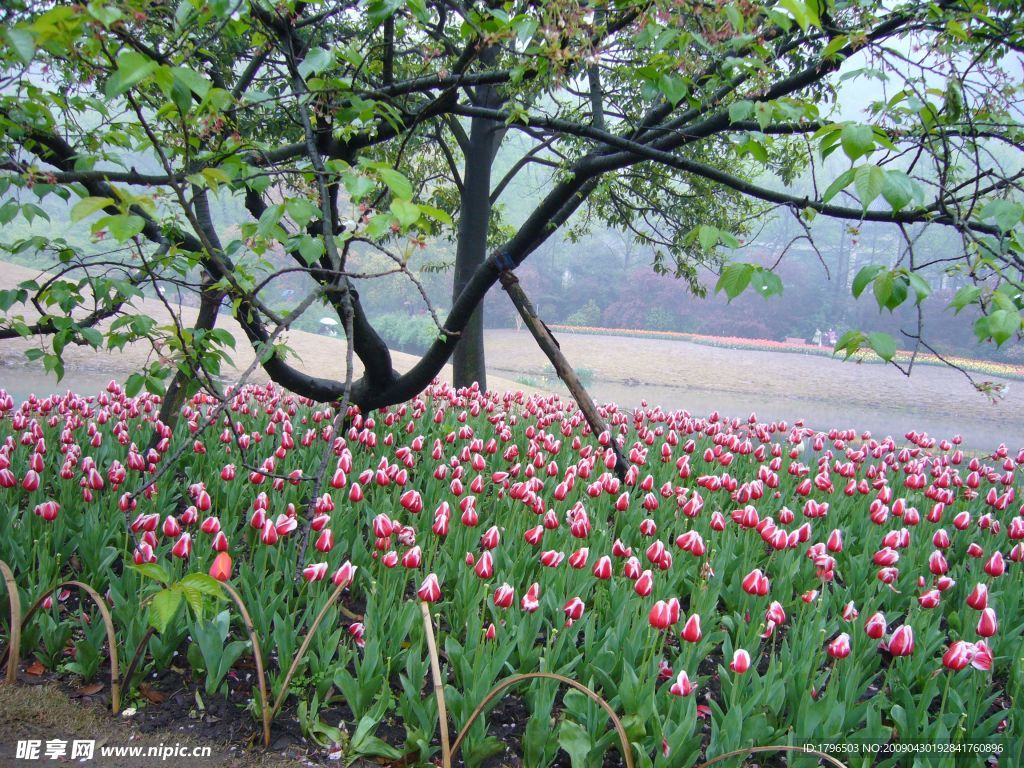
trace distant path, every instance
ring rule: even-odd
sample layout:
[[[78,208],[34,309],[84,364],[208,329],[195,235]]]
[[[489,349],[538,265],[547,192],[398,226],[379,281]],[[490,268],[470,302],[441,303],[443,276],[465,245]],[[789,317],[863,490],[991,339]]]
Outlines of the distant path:
[[[1024,445],[1024,383],[980,375],[975,378],[1005,382],[1008,388],[1005,398],[994,405],[975,390],[963,375],[951,369],[932,366],[917,366],[909,379],[891,366],[845,362],[827,357],[713,347],[684,341],[556,332],[556,337],[572,365],[592,372],[591,394],[599,401],[611,400],[625,407],[635,407],[644,399],[663,408],[685,408],[702,415],[717,409],[725,415],[746,417],[753,410],[762,418],[793,420],[802,417],[815,429],[852,428],[900,437],[912,428],[939,437],[960,433],[976,448],[990,449],[1002,442],[1015,449]],[[547,362],[526,331],[488,330],[485,343],[491,369],[507,378],[543,375]]]
[[[78,391],[77,379],[83,379],[83,387],[94,388],[95,380],[123,379],[149,364],[156,357],[150,345],[142,343],[131,344],[121,351],[97,351],[85,346],[69,345],[64,352],[67,376],[59,385],[38,365],[27,364],[24,351],[39,344],[30,338],[5,340],[0,345],[0,387],[7,387],[13,395],[32,392],[42,394],[44,389],[63,392],[69,387]],[[317,376],[345,381],[346,345],[341,339],[295,330],[284,332],[282,339],[296,355],[289,361],[301,369]],[[229,315],[221,314],[216,325],[231,332],[236,342],[233,356],[234,368],[222,372],[229,378],[244,371],[254,358],[252,346],[239,325]],[[27,280],[39,278],[40,271],[0,260],[0,289],[10,289]],[[172,321],[164,305],[156,299],[136,299],[132,305],[137,313],[153,317],[161,324],[168,324]],[[395,369],[401,373],[411,368],[420,358],[393,350],[392,356]],[[189,326],[196,320],[197,308],[182,306],[180,313],[183,323]],[[513,381],[496,377],[491,386],[502,389],[521,388]],[[269,380],[261,368],[249,380],[254,383],[264,383]],[[446,365],[438,378],[451,382],[451,367]],[[361,366],[356,358],[356,378],[361,374]],[[34,314],[26,312],[26,317],[33,318]]]
[[[972,447],[990,449],[1003,442],[1013,449],[1024,446],[1024,382],[1009,382],[1006,398],[994,405],[976,392],[961,374],[946,368],[920,365],[909,379],[890,366],[865,365],[808,355],[720,348],[676,340],[574,334],[559,331],[555,334],[572,364],[591,371],[594,381],[590,388],[595,399],[633,408],[646,399],[650,404],[704,414],[716,409],[725,415],[746,417],[753,410],[762,418],[794,420],[803,416],[815,429],[852,428],[900,437],[912,428],[939,437],[962,433]],[[30,392],[96,389],[96,385],[113,377],[122,380],[152,359],[152,350],[138,343],[122,352],[97,352],[85,347],[69,347],[65,352],[68,376],[59,386],[37,367],[25,366],[24,350],[34,345],[31,339],[14,339],[0,344],[0,385],[19,397]],[[491,389],[528,389],[515,381],[525,376],[540,378],[549,362],[526,331],[494,330],[486,334]],[[300,359],[298,366],[317,375],[344,378],[345,345],[342,340],[299,331],[290,331],[286,341]],[[236,336],[235,368],[242,371],[253,358],[251,347],[234,320],[223,314],[217,323]],[[2,262],[0,288],[10,288],[39,274],[25,267]],[[166,323],[170,320],[162,304],[150,298],[136,302],[137,310]],[[407,370],[419,358],[393,351],[396,369]],[[195,318],[195,308],[181,310],[186,324]],[[555,392],[565,393],[557,380],[550,385]],[[252,381],[267,381],[259,370]],[[450,381],[450,365],[441,376]]]

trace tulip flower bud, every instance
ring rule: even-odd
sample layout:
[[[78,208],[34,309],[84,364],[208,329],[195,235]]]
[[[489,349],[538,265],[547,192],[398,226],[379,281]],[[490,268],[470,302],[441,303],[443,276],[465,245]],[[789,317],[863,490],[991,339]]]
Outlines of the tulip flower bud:
[[[423,602],[433,603],[439,601],[441,596],[441,591],[437,576],[433,573],[429,573],[417,591],[418,596]]]
[[[888,651],[895,656],[908,656],[912,654],[914,649],[914,638],[912,628],[908,625],[904,624],[895,630],[892,635],[887,646]]]
[[[670,688],[670,693],[675,696],[686,697],[692,694],[697,686],[693,684],[685,671],[680,671],[675,681]]]
[[[595,562],[593,570],[593,575],[600,580],[607,580],[611,578],[612,574],[612,566],[611,559],[606,555],[604,555]]]
[[[681,638],[688,642],[694,643],[699,642],[702,636],[700,621],[700,615],[694,614],[687,620],[681,633]]]
[[[827,645],[827,651],[828,655],[836,659],[846,658],[851,653],[850,636],[846,633],[841,633]]]
[[[742,674],[748,671],[751,665],[751,659],[749,653],[743,649],[735,649],[732,660],[730,663],[730,669],[738,674]]]
[[[653,589],[653,581],[652,572],[649,570],[644,570],[634,583],[634,590],[639,596],[644,597],[649,596]]]
[[[209,574],[211,577],[219,581],[226,581],[231,577],[232,569],[232,561],[231,557],[226,551],[222,551],[215,557],[210,569]]]
[[[998,631],[998,621],[996,613],[992,607],[987,607],[982,610],[977,627],[977,634],[984,638],[989,638],[995,635]]]
[[[504,583],[496,589],[493,600],[496,607],[503,608],[508,608],[514,603],[514,590],[508,583]]]
[[[884,614],[881,612],[877,612],[868,617],[865,623],[865,631],[868,636],[873,639],[881,639],[886,632],[887,624]]]
[[[966,600],[968,605],[976,610],[981,611],[985,609],[988,605],[988,588],[986,584],[978,582]]]

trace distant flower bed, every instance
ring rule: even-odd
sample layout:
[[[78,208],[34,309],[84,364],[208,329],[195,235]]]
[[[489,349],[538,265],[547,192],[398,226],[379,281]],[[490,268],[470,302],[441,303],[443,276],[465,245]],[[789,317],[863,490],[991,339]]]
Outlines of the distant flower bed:
[[[713,347],[808,354],[830,357],[834,355],[829,345],[818,346],[814,344],[764,339],[755,339],[731,336],[718,336],[681,332],[618,328],[609,328],[551,324],[550,329],[566,332],[601,335],[628,336],[646,338],[657,338],[686,341]],[[1000,362],[948,355],[944,356],[945,362],[933,354],[919,353],[914,364],[933,365],[952,364],[972,373],[1024,381],[1024,367]],[[854,356],[859,362],[880,363],[881,359],[870,350],[865,350]],[[897,351],[895,362],[903,364],[910,362],[911,352]]]

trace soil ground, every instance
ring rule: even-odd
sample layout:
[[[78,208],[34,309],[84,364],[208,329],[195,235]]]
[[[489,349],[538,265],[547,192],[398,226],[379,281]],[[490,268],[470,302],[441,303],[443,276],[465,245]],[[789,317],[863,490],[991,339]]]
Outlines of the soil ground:
[[[23,681],[16,686],[0,685],[0,767],[65,764],[69,762],[99,768],[144,768],[157,765],[187,765],[191,768],[300,768],[310,763],[257,749],[241,749],[239,745],[183,734],[180,729],[141,730],[132,718],[115,718],[97,704],[71,700],[65,691],[53,684],[34,685]],[[165,759],[155,756],[100,756],[102,747],[143,747],[143,754],[152,746],[191,749],[209,746],[210,757],[170,757]],[[95,740],[94,758],[80,763],[78,759],[49,760],[45,756],[46,740],[65,740],[69,754],[73,740]],[[41,740],[40,760],[27,760],[16,757],[18,740]]]

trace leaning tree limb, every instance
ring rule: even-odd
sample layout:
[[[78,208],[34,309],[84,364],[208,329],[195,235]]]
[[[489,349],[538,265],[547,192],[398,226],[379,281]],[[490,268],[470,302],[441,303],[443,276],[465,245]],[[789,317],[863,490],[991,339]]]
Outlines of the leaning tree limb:
[[[503,288],[515,306],[539,346],[551,362],[558,376],[565,384],[576,401],[588,424],[596,436],[608,431],[608,426],[600,415],[594,402],[578,377],[547,325],[541,320],[514,273],[510,270],[504,270],[499,277]],[[625,481],[626,462],[617,443],[613,437],[609,445],[615,456],[614,472],[621,480]]]

